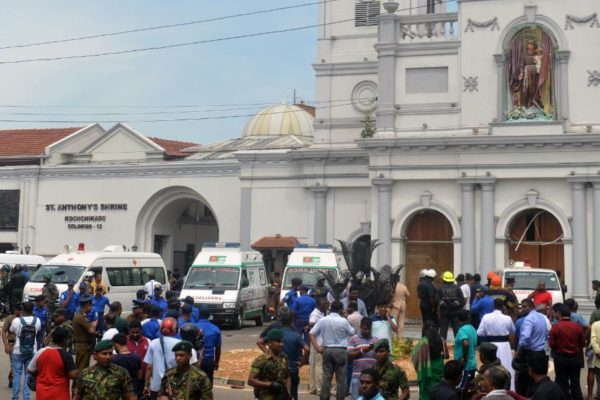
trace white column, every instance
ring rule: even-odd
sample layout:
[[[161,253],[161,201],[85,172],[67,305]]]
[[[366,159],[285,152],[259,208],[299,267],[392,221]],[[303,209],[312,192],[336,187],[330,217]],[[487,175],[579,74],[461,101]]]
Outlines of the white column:
[[[558,62],[558,71],[559,79],[558,83],[559,89],[558,91],[559,95],[559,102],[558,106],[560,115],[557,116],[559,121],[565,120],[569,120],[569,97],[568,74],[568,64],[570,53],[570,51],[562,50],[564,51],[558,51],[556,55]]]
[[[241,187],[240,206],[240,244],[241,250],[250,250],[251,240],[251,222],[252,200],[252,189]]]
[[[587,241],[586,206],[586,182],[571,182],[572,190],[572,220],[573,242],[573,276],[577,278],[573,280],[573,296],[581,298],[587,297],[587,289],[589,284],[588,275]]]
[[[396,48],[399,38],[400,17],[392,12],[379,16],[378,29],[378,40],[375,46],[378,56],[378,94],[376,114],[377,118],[377,127],[379,131],[393,130],[395,128],[396,80],[396,63],[397,57],[396,52]],[[394,10],[393,6],[390,10]]]
[[[326,219],[327,195],[328,187],[316,186],[309,189],[313,192],[314,202],[314,242],[318,244],[327,242],[326,235],[327,220]]]
[[[377,267],[391,264],[391,232],[392,228],[391,217],[391,194],[393,179],[377,179],[372,182],[378,189],[378,206],[377,229],[378,234],[377,238],[381,244],[377,249]]]
[[[495,269],[495,203],[494,195],[495,179],[491,178],[492,179],[481,182],[481,226],[480,249],[480,272],[482,276]]]
[[[593,182],[593,250],[593,279],[600,280],[600,182]]]
[[[474,183],[470,182],[459,182],[462,190],[462,213],[461,226],[462,234],[461,243],[462,265],[461,272],[475,274],[476,259],[475,236],[475,212],[474,189]]]
[[[497,76],[497,105],[496,109],[497,121],[500,122],[503,120],[503,114],[507,103],[505,100],[505,86],[506,88],[505,79],[505,58],[504,54],[495,54],[494,57],[496,62]]]

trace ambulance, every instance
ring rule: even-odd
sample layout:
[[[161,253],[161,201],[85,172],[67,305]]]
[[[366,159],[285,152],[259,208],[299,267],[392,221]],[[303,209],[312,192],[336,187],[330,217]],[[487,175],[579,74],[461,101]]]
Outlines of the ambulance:
[[[284,270],[280,295],[280,301],[284,298],[287,293],[292,287],[291,282],[293,278],[300,278],[303,284],[311,288],[314,287],[320,277],[325,273],[333,272],[339,276],[339,269],[336,255],[331,244],[317,244],[313,245],[305,244],[297,244],[293,251],[290,255],[286,266]]]
[[[215,323],[224,323],[232,325],[236,329],[242,328],[244,320],[254,320],[257,326],[262,325],[266,310],[268,299],[269,284],[262,256],[259,252],[251,251],[241,251],[239,243],[225,243],[205,242],[201,250],[187,274],[180,295],[181,300],[190,295],[194,299],[195,305],[206,304]]]
[[[31,272],[33,271],[46,262],[44,257],[36,255],[21,254],[17,251],[8,251],[5,253],[0,253],[0,266],[9,265],[12,269],[16,265],[27,266]]]
[[[552,304],[564,303],[564,297],[560,282],[556,271],[550,269],[534,268],[526,266],[524,262],[515,262],[513,267],[506,268],[498,272],[502,280],[502,285],[505,286],[506,278],[514,278],[514,284],[513,291],[520,302],[536,289],[539,281],[544,281],[546,289],[552,296]]]
[[[125,251],[122,245],[109,246],[101,251],[86,251],[84,243],[80,243],[77,251],[68,250],[64,253],[58,255],[42,266],[31,276],[24,289],[23,296],[23,301],[33,301],[37,295],[41,294],[44,283],[44,277],[50,274],[53,283],[57,286],[59,293],[66,291],[70,280],[75,281],[75,289],[78,293],[80,283],[89,279],[99,273],[102,277],[102,281],[107,287],[108,292],[107,296],[111,302],[120,301],[123,307],[123,315],[130,314],[130,306],[138,289],[143,289],[145,283],[149,281],[149,277],[152,273],[156,280],[162,284],[164,291],[169,290],[166,268],[161,256],[155,253],[135,252]]]

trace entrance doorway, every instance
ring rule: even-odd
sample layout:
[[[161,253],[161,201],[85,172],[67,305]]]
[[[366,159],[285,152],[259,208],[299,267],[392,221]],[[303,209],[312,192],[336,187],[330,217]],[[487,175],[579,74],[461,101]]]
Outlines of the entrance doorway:
[[[453,234],[451,224],[442,213],[432,210],[425,210],[415,214],[410,221],[406,231],[405,258],[406,280],[405,284],[412,296],[407,304],[407,319],[420,319],[419,303],[417,295],[417,287],[419,279],[419,270],[424,269],[435,269],[438,276],[446,270],[453,270],[454,255],[452,238]]]
[[[557,271],[562,280],[564,280],[564,257],[563,230],[557,218],[549,212],[541,209],[533,208],[524,211],[516,215],[511,222],[509,232],[509,260],[514,261],[528,261],[531,267],[552,269]]]

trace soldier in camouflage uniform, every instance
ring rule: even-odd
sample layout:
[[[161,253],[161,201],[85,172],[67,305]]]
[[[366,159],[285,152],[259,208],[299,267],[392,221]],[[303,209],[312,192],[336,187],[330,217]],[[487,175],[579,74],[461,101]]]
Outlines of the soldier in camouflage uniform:
[[[129,373],[125,369],[110,362],[113,355],[113,342],[109,340],[102,340],[96,344],[94,348],[96,364],[92,367],[86,368],[82,371],[77,379],[74,389],[74,400],[93,400],[97,399],[110,400],[133,400],[137,399]]]
[[[410,394],[407,376],[404,370],[390,361],[390,345],[388,339],[381,339],[374,344],[375,356],[377,363],[375,368],[379,374],[379,385],[381,396],[387,400],[405,400],[409,398]],[[401,395],[398,396],[399,390],[401,390]]]
[[[159,399],[174,400],[213,400],[212,386],[206,373],[197,367],[189,364],[192,356],[193,343],[186,341],[179,341],[172,349],[175,354],[175,358],[177,366],[166,371],[161,383],[159,394]]]
[[[48,346],[50,344],[53,332],[59,327],[66,328],[69,334],[65,342],[64,349],[73,354],[73,329],[71,323],[67,318],[67,314],[66,310],[62,307],[57,307],[52,315],[52,323],[47,325],[51,326],[50,327],[50,332],[47,336],[45,340],[45,345]]]
[[[467,396],[469,397],[474,394],[481,391],[480,385],[481,385],[485,371],[492,368],[496,368],[504,372],[507,376],[508,387],[504,389],[510,389],[511,375],[509,371],[502,365],[499,358],[497,358],[497,346],[492,343],[486,342],[479,345],[480,360],[482,364],[479,370],[478,370],[472,383],[468,388]]]
[[[6,318],[4,319],[2,329],[2,338],[4,345],[5,349],[5,353],[8,354],[10,361],[10,368],[8,376],[9,388],[12,388],[12,380],[13,376],[12,365],[12,358],[14,346],[16,339],[16,333],[10,332],[10,327],[12,323],[15,318],[19,318],[21,314],[22,307],[20,306],[16,306],[14,312]]]
[[[52,277],[50,274],[44,275],[44,281],[45,283],[42,289],[42,294],[45,298],[46,304],[48,308],[49,313],[52,314],[54,310],[57,300],[59,296],[59,292],[57,286],[51,281]]]
[[[289,374],[287,357],[283,352],[283,332],[279,329],[272,329],[267,335],[267,344],[269,348],[269,352],[261,355],[254,360],[252,364],[248,380],[248,384],[254,387],[254,394],[257,399],[262,400],[290,400],[291,398],[286,387]]]

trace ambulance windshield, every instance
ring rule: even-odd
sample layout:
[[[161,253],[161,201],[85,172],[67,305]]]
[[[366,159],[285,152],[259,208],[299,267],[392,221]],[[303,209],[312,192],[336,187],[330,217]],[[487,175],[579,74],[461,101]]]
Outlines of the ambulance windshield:
[[[77,282],[85,270],[85,267],[68,265],[43,265],[32,275],[29,281],[32,282],[43,282],[46,275],[52,275],[52,282],[56,284],[67,284],[71,280]]]
[[[221,289],[232,290],[237,289],[238,285],[240,269],[232,267],[212,266],[208,267],[194,266],[189,272],[184,285],[183,289]]]

